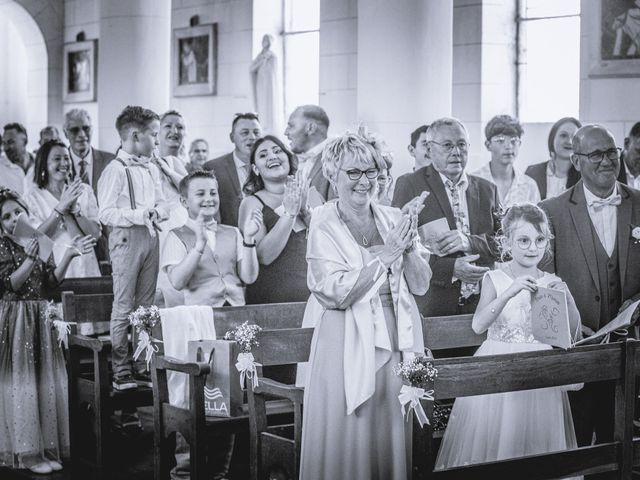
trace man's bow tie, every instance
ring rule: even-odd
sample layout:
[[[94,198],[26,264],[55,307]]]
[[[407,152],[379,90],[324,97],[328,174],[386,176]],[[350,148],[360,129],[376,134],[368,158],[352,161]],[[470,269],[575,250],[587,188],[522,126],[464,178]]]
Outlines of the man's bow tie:
[[[608,205],[613,206],[617,206],[621,204],[621,196],[618,194],[605,199],[597,199],[590,202],[589,206],[594,208],[595,211],[599,211],[603,208]]]

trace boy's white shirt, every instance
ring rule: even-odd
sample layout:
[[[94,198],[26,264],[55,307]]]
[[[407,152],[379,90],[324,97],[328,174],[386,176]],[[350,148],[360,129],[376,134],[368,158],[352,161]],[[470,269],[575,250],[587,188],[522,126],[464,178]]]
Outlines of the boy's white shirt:
[[[130,227],[136,225],[145,226],[144,214],[147,210],[157,210],[161,221],[168,219],[168,211],[165,197],[161,185],[160,175],[157,167],[145,158],[140,159],[120,149],[117,159],[112,160],[103,172],[98,182],[99,220],[106,225],[121,227]],[[131,175],[135,197],[135,209],[131,209],[126,171],[118,160],[119,159],[125,162]]]

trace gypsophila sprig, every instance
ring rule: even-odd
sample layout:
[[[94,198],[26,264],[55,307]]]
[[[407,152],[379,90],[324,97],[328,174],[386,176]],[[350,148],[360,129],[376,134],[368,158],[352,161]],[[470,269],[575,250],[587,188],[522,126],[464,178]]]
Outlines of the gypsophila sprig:
[[[145,355],[145,359],[148,369],[151,360],[154,353],[158,351],[158,347],[152,343],[157,342],[162,342],[152,337],[152,330],[161,320],[159,307],[153,305],[148,307],[142,306],[138,307],[135,311],[129,314],[128,318],[131,325],[135,328],[138,333],[138,344],[133,356],[136,360],[144,351]]]
[[[224,337],[225,340],[229,340],[236,341],[239,345],[243,353],[247,353],[251,352],[252,348],[259,345],[257,338],[257,334],[263,329],[259,326],[254,324],[249,325],[247,320],[244,323],[234,329],[227,332]]]
[[[393,370],[395,375],[399,376],[404,382],[412,386],[423,388],[427,388],[429,385],[437,376],[438,371],[427,357],[417,357],[409,361],[400,362]]]
[[[430,424],[429,420],[421,404],[421,401],[433,401],[434,397],[433,382],[436,377],[438,372],[431,362],[431,358],[420,356],[401,362],[393,368],[394,373],[402,379],[404,384],[401,389],[398,399],[401,405],[401,410],[404,417],[409,419],[409,412],[413,411],[416,419],[422,428],[425,423]]]
[[[240,347],[241,351],[238,355],[237,359],[236,368],[240,373],[240,384],[243,389],[247,379],[251,380],[250,386],[255,389],[258,385],[258,379],[257,366],[261,365],[256,362],[254,357],[251,352],[252,348],[258,346],[257,334],[263,329],[259,326],[254,324],[249,325],[247,320],[244,323],[232,330],[226,332],[224,339],[237,342]]]

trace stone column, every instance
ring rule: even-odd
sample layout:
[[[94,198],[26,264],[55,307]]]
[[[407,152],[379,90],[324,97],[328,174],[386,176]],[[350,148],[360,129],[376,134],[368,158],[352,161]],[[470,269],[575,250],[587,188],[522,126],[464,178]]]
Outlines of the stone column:
[[[426,1],[422,0],[403,0],[399,2],[391,2],[387,0],[358,0],[357,23],[358,30],[357,57],[357,107],[358,121],[366,122],[372,131],[380,133],[395,153],[394,173],[398,175],[411,170],[412,164],[406,149],[411,131],[422,124],[428,123],[439,117],[451,115],[452,101],[452,70],[453,0]]]
[[[171,20],[171,0],[100,0],[100,35],[98,57],[98,84],[100,148],[113,152],[120,143],[114,126],[116,117],[126,105],[138,105],[150,108],[160,114],[168,109],[170,96]]]

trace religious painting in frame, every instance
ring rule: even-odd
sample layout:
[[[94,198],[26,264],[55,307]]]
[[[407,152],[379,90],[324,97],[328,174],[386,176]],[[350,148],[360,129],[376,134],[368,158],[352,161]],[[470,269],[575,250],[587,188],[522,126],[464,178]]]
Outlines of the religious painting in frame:
[[[640,0],[600,0],[600,2],[582,2],[588,8],[599,8],[598,13],[586,11],[581,13],[597,20],[592,31],[598,32],[590,43],[590,76],[613,77],[633,77],[640,76]]]
[[[206,24],[173,30],[173,64],[172,68],[173,84],[173,96],[217,95],[217,24]]]
[[[72,103],[75,102],[91,102],[96,100],[97,50],[97,40],[87,40],[66,44],[64,45],[63,56],[63,101]]]

